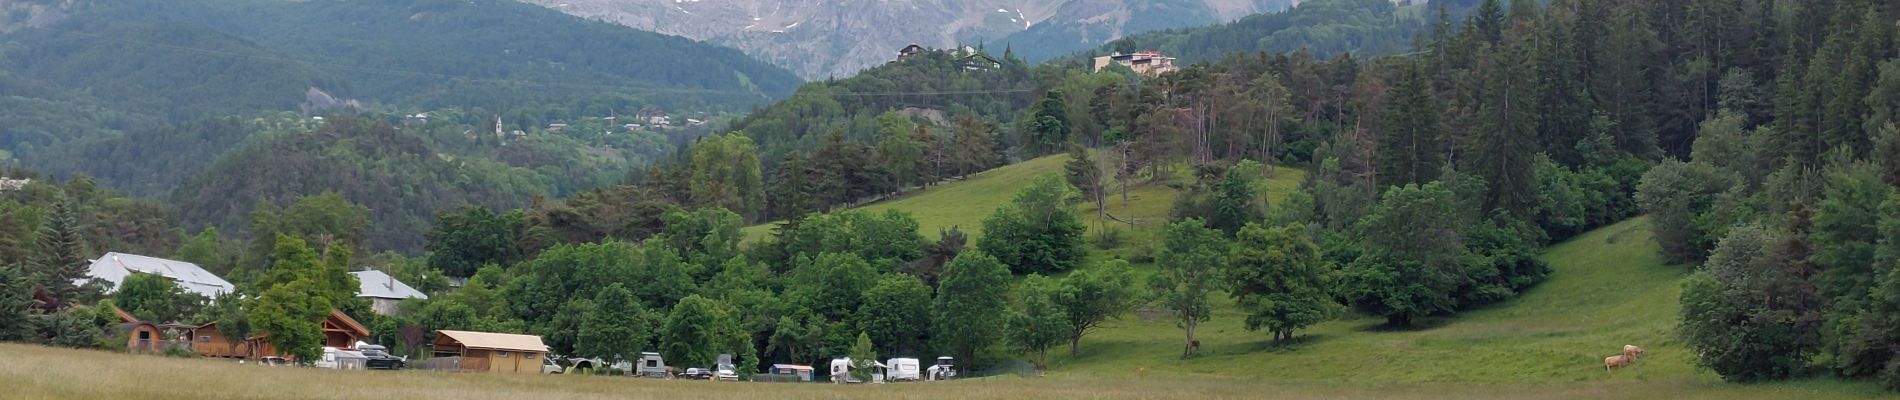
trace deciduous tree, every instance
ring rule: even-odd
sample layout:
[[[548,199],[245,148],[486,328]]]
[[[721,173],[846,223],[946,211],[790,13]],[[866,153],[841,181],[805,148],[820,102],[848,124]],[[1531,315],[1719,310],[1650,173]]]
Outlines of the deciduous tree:
[[[1067,314],[1058,300],[1063,290],[1060,281],[1032,274],[1021,286],[1019,308],[1011,311],[1008,319],[1005,340],[1012,349],[1030,355],[1032,363],[1040,370],[1047,370],[1047,353],[1049,349],[1058,346],[1069,334]]]
[[[883,354],[920,354],[926,349],[931,317],[931,289],[920,280],[912,276],[893,274],[886,275],[864,293],[864,301],[857,310],[860,328],[872,335],[873,342],[881,344],[876,348]]]
[[[963,252],[947,265],[934,302],[932,324],[932,337],[938,349],[949,353],[968,363],[978,362],[974,358],[980,351],[996,343],[1001,337],[1001,332],[1005,326],[1007,306],[1005,296],[1010,276],[1008,268],[1001,262],[980,250]]]
[[[1250,330],[1265,329],[1273,333],[1275,341],[1291,339],[1295,330],[1307,327],[1330,318],[1337,307],[1330,295],[1326,278],[1329,272],[1318,247],[1311,239],[1304,226],[1297,224],[1272,228],[1251,223],[1239,232],[1227,264],[1227,277],[1232,283],[1231,294],[1247,314],[1246,327]]]
[[[1112,318],[1118,318],[1132,308],[1137,301],[1131,268],[1125,260],[1111,260],[1095,268],[1076,271],[1061,279],[1059,290],[1053,293],[1052,299],[1063,311],[1067,319],[1064,325],[1072,356],[1079,354],[1079,344],[1082,337],[1099,327],[1102,323]]]
[[[1011,203],[999,209],[984,220],[984,235],[978,242],[978,247],[1005,263],[1016,273],[1055,273],[1071,270],[1083,255],[1082,235],[1085,228],[1074,214],[1072,206],[1076,199],[1074,190],[1058,176],[1051,175],[1040,178],[1016,194]]]
[[[1183,357],[1190,357],[1194,355],[1199,343],[1197,333],[1198,325],[1211,319],[1212,310],[1207,297],[1218,288],[1219,268],[1229,250],[1227,240],[1217,231],[1206,227],[1206,223],[1198,219],[1189,219],[1168,225],[1163,237],[1163,246],[1155,260],[1160,272],[1148,280],[1154,299],[1173,313],[1176,322],[1185,332]]]
[[[632,360],[649,347],[657,329],[657,315],[647,310],[622,284],[614,283],[601,290],[592,301],[593,305],[590,313],[584,317],[576,336],[575,351],[577,355],[589,357],[600,357],[615,361]]]

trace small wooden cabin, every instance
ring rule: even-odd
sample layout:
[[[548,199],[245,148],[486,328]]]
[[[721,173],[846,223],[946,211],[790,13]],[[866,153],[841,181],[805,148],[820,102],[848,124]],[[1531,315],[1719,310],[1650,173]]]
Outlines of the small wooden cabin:
[[[119,319],[119,329],[127,333],[127,350],[134,352],[155,352],[164,350],[162,332],[156,324],[142,321],[120,308],[114,306],[112,310]]]
[[[265,335],[254,335],[242,340],[234,341],[216,329],[218,325],[214,322],[200,326],[193,330],[192,347],[200,356],[215,358],[248,358],[279,355],[277,350],[264,339]]]
[[[471,372],[541,374],[547,349],[540,336],[447,330],[441,330],[432,345],[434,357],[428,364],[434,368]]]

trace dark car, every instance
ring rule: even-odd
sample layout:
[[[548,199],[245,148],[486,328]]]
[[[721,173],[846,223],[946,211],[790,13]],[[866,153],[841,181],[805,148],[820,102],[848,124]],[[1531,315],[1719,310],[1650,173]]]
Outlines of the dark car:
[[[710,380],[713,375],[713,371],[702,368],[688,368],[685,372],[679,375],[679,379],[696,380]]]
[[[376,369],[399,370],[405,367],[407,358],[391,355],[384,346],[376,345],[360,346],[358,350],[366,357],[365,368],[370,369]]]

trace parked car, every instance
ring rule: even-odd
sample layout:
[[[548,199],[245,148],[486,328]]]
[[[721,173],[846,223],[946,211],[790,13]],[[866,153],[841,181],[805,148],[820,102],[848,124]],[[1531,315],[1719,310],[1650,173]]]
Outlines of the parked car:
[[[268,356],[259,358],[258,364],[268,366],[286,366],[293,364],[286,359],[278,356]]]
[[[406,366],[406,357],[399,357],[389,354],[387,350],[384,346],[376,345],[363,345],[358,349],[367,359],[364,366],[369,369],[377,369],[400,370]]]
[[[707,369],[701,368],[687,368],[684,372],[678,375],[678,378],[692,380],[708,380],[712,378],[713,372]]]
[[[557,364],[549,357],[543,357],[542,373],[547,374],[564,374],[564,368]]]

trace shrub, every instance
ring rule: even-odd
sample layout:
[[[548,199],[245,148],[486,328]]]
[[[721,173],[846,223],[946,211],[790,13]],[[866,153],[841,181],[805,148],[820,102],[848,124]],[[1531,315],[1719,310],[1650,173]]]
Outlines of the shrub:
[[[1091,239],[1098,249],[1107,250],[1118,248],[1125,244],[1126,239],[1123,232],[1119,229],[1115,228],[1105,228],[1098,231]]]

